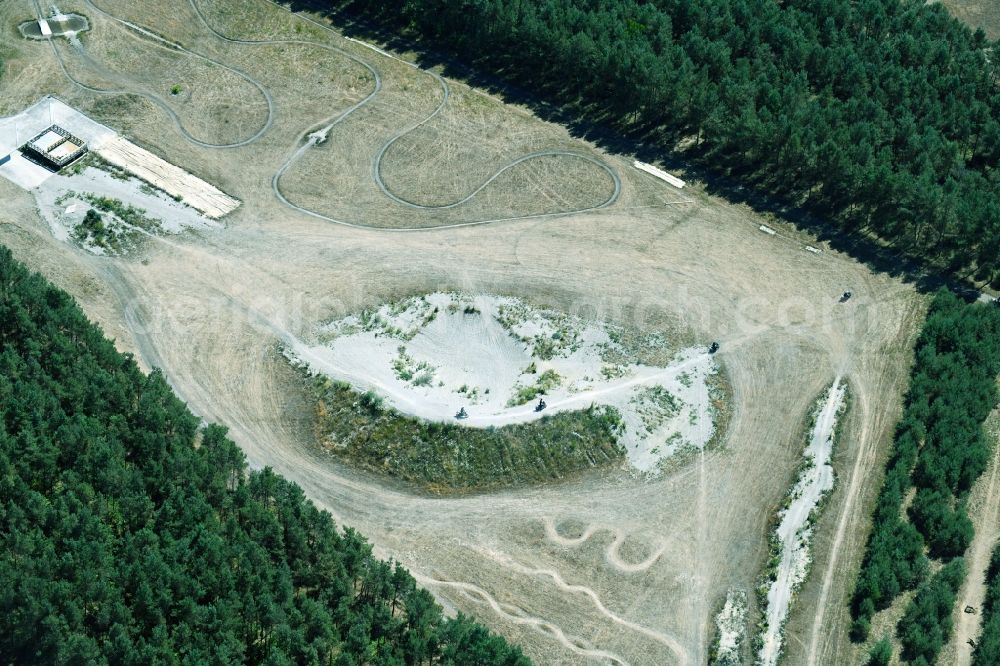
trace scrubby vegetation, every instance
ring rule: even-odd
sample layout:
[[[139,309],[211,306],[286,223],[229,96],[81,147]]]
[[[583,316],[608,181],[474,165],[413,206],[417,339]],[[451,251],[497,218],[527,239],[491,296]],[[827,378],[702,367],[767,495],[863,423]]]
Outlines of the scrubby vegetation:
[[[77,242],[115,251],[121,249],[127,240],[127,236],[121,233],[122,230],[106,225],[102,216],[95,209],[91,208],[86,213],[83,220],[74,228],[72,235]]]
[[[113,215],[122,222],[127,225],[149,231],[155,231],[160,229],[161,225],[160,221],[147,216],[145,210],[125,203],[117,199],[85,193],[81,196],[99,211]]]
[[[338,531],[331,518],[308,502],[300,489],[267,469],[250,472],[241,452],[218,425],[204,426],[172,393],[160,372],[144,376],[130,357],[119,354],[64,293],[17,264],[6,249],[0,247],[0,662],[7,664],[328,664],[338,666],[422,664],[527,666],[522,653],[462,615],[446,620],[430,595],[398,564],[376,560],[364,538],[350,529]]]
[[[513,407],[525,404],[531,401],[540,395],[544,395],[560,386],[562,382],[562,377],[553,369],[547,369],[538,376],[534,384],[517,387],[515,393],[508,402],[508,407]],[[534,368],[535,364],[533,362],[529,368]]]
[[[77,197],[93,206],[86,214],[84,218],[74,229],[72,233],[73,238],[82,245],[87,245],[112,254],[124,254],[136,248],[141,242],[145,233],[158,233],[162,227],[160,220],[146,216],[146,210],[126,204],[120,200],[86,193],[80,194],[69,192],[56,202],[62,202],[69,198]]]
[[[949,590],[956,591],[965,570],[954,558],[964,553],[974,533],[965,508],[966,495],[987,464],[990,448],[982,424],[997,403],[997,377],[1000,372],[1000,308],[989,305],[967,305],[943,289],[935,296],[916,347],[909,391],[906,397],[903,418],[897,428],[883,486],[875,510],[872,529],[852,600],[853,638],[863,640],[867,635],[874,612],[888,607],[901,592],[918,587],[931,568],[925,551],[948,564],[919,591],[898,628],[907,654],[932,661],[934,636],[947,637],[950,627],[949,615],[941,610]],[[904,500],[913,488],[916,492],[907,512],[903,512]],[[929,646],[921,645],[921,634],[931,641]]]
[[[403,415],[383,405],[377,396],[359,396],[348,384],[319,377],[312,379],[316,403],[315,429],[319,441],[331,452],[370,470],[417,484],[434,492],[470,491],[559,479],[587,469],[621,464],[626,452],[617,442],[616,433],[620,423],[617,411],[606,407],[593,407],[577,412],[558,413],[530,423],[482,429],[425,421]]]
[[[454,54],[556,103],[584,128],[600,122],[615,139],[624,133],[665,153],[679,146],[687,158],[746,190],[773,192],[785,204],[813,210],[851,233],[876,235],[914,258],[1000,284],[1000,59],[990,56],[996,45],[952,18],[940,4],[914,0],[787,0],[538,0],[510,1],[394,0],[377,3],[355,0],[326,0],[327,6],[402,27],[437,50]]]

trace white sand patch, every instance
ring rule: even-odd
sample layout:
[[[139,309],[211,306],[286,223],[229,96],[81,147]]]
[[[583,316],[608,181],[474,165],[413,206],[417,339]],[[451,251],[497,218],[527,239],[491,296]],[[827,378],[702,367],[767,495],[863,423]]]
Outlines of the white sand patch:
[[[160,232],[179,233],[185,229],[218,228],[220,224],[202,216],[193,209],[148,186],[135,178],[116,178],[106,171],[93,167],[88,167],[78,174],[73,174],[69,171],[52,175],[33,191],[40,212],[48,223],[53,236],[62,241],[69,241],[71,232],[93,206],[85,197],[106,197],[143,210],[147,217],[160,221]],[[87,248],[94,252],[101,248]]]
[[[781,652],[784,625],[793,593],[805,579],[810,561],[809,545],[813,534],[809,518],[824,495],[834,487],[833,469],[830,462],[837,419],[844,404],[846,385],[837,377],[823,398],[815,417],[815,422],[804,455],[806,465],[789,495],[791,501],[780,514],[780,523],[774,536],[780,546],[780,561],[774,578],[768,591],[761,649],[757,661],[764,666],[774,666]]]
[[[747,631],[746,618],[748,607],[747,593],[743,590],[733,589],[728,592],[725,604],[716,618],[717,636],[717,644],[714,658],[711,662],[712,666],[738,666],[742,663],[741,654]]]
[[[314,372],[349,383],[359,391],[374,391],[400,412],[428,420],[457,423],[469,427],[485,427],[528,422],[556,412],[584,409],[593,404],[612,406],[621,414],[623,425],[619,437],[632,465],[642,471],[654,471],[661,460],[680,449],[704,447],[714,432],[708,377],[718,369],[705,349],[680,349],[664,367],[639,364],[634,350],[621,343],[615,327],[529,306],[515,298],[434,293],[333,322],[321,328],[317,344],[294,341],[285,353]],[[464,407],[469,418],[456,421],[455,414]],[[547,405],[543,411],[535,411],[540,397]]]

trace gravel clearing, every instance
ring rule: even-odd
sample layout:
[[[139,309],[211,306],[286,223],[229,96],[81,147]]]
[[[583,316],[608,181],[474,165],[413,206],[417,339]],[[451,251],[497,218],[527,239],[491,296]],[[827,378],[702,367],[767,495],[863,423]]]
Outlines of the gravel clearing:
[[[360,391],[374,391],[400,412],[428,420],[481,428],[533,421],[553,412],[580,410],[597,403],[615,408],[623,419],[618,441],[626,448],[631,465],[642,472],[655,472],[660,462],[680,450],[702,448],[714,434],[712,398],[707,379],[718,370],[710,354],[699,348],[672,350],[663,336],[652,336],[628,345],[615,327],[533,307],[511,297],[436,293],[391,304],[324,325],[315,344],[296,341],[285,353],[314,372],[347,382]],[[673,359],[662,366],[639,363],[653,351]],[[459,409],[466,409],[467,418],[455,420]],[[547,403],[543,410],[536,409],[541,398]]]

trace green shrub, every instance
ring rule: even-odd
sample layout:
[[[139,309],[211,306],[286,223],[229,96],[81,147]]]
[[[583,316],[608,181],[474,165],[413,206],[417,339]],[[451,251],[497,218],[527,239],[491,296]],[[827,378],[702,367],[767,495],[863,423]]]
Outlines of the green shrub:
[[[950,636],[953,626],[952,613],[954,609],[957,594],[966,574],[965,561],[961,558],[955,558],[938,571],[929,581],[918,590],[916,595],[908,605],[905,612],[898,625],[898,633],[903,647],[902,655],[907,661],[930,664],[934,664],[941,649]]]
[[[450,423],[428,422],[403,415],[384,405],[372,391],[358,396],[349,386],[322,378],[312,380],[312,390],[316,406],[315,427],[317,438],[332,453],[372,471],[402,479],[437,493],[462,492],[555,480],[590,469],[621,465],[626,453],[617,441],[621,420],[617,410],[593,406],[577,412],[562,412],[528,423],[489,428],[472,428]]]
[[[869,658],[864,666],[889,666],[893,654],[892,645],[888,637],[884,637],[874,644],[869,653]]]

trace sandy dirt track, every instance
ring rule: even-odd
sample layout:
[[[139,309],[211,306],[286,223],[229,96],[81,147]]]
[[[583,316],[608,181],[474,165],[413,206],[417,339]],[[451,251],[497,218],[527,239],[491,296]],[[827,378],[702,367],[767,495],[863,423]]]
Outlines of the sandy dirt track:
[[[362,529],[382,555],[398,558],[449,607],[468,612],[523,646],[538,663],[702,664],[714,614],[733,585],[751,589],[767,552],[768,521],[795,476],[808,411],[819,392],[839,374],[850,384],[855,401],[834,458],[838,482],[813,545],[816,552],[835,544],[837,566],[820,557],[789,622],[816,617],[817,585],[823,585],[826,617],[816,663],[840,663],[850,655],[842,609],[863,544],[864,517],[898,405],[921,301],[910,288],[830,251],[810,255],[793,231],[774,238],[756,231],[761,218],[706,195],[694,184],[683,190],[692,203],[672,207],[669,187],[628,167],[631,157],[609,156],[516,108],[491,107],[487,113],[510,116],[482,152],[464,151],[470,173],[488,175],[511,160],[501,146],[512,136],[535,151],[568,149],[620,166],[621,194],[611,206],[582,214],[404,234],[339,226],[289,210],[274,199],[270,179],[299,145],[303,133],[371,92],[363,71],[345,59],[321,108],[298,103],[307,72],[297,81],[268,73],[302,50],[225,43],[203,29],[183,4],[98,2],[107,12],[142,11],[146,25],[262,82],[273,100],[276,118],[257,143],[221,150],[191,142],[159,104],[129,96],[114,100],[68,83],[46,44],[26,44],[2,81],[4,113],[51,91],[245,202],[223,228],[152,242],[144,262],[90,257],[52,239],[30,195],[1,182],[0,240],[27,263],[73,293],[91,317],[146,367],[159,366],[195,412],[226,425],[255,466],[269,465],[293,480],[342,523]],[[653,482],[619,475],[582,478],[564,484],[455,499],[426,497],[341,466],[317,449],[309,438],[309,409],[276,346],[287,335],[305,337],[319,322],[409,295],[441,289],[510,294],[537,304],[646,330],[677,329],[692,339],[720,339],[719,359],[733,389],[732,419],[723,446],[686,461]],[[589,168],[575,159],[528,167],[451,212],[413,211],[386,198],[371,181],[370,161],[387,139],[433,112],[441,90],[428,76],[330,34],[306,33],[374,63],[385,82],[384,95],[331,133],[310,162],[297,163],[281,180],[293,196],[309,191],[329,211],[389,227],[479,219],[496,207],[521,215],[545,210],[546,191],[565,209],[590,208],[602,198],[572,189],[575,176]],[[440,116],[424,127],[431,143],[408,142],[409,157],[387,150],[382,164],[387,182],[404,191],[399,161],[432,152],[455,127],[474,135],[485,116],[470,112]],[[265,23],[298,20],[263,3],[257,6]],[[467,182],[450,177],[442,185],[460,193]],[[434,185],[434,173],[420,173],[420,190]],[[849,287],[856,297],[843,306],[836,299]],[[87,13],[85,4],[70,2],[60,9]],[[217,12],[227,3],[213,0],[202,5]]]
[[[975,530],[974,540],[965,554],[968,573],[958,595],[958,601],[953,613],[954,629],[951,639],[942,651],[939,662],[961,666],[967,666],[972,663],[973,644],[969,641],[978,642],[982,628],[982,606],[986,593],[986,573],[993,550],[1000,535],[1000,410],[995,410],[986,421],[985,428],[996,443],[993,456],[986,470],[971,490],[969,496],[969,511]],[[971,606],[975,613],[965,613],[964,609]]]

